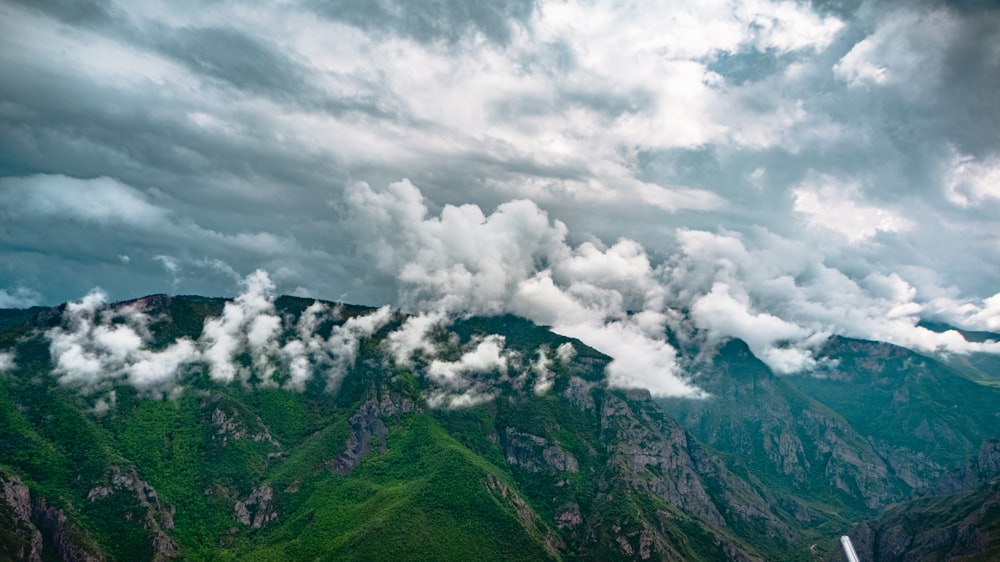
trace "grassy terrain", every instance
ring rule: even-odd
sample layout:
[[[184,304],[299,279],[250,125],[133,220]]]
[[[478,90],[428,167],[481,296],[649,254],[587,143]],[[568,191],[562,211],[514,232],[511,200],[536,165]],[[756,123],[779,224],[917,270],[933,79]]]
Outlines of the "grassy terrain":
[[[99,545],[109,560],[140,560],[152,558],[156,530],[169,534],[186,560],[309,560],[630,559],[649,553],[655,559],[715,560],[728,558],[814,560],[835,549],[834,537],[874,514],[862,494],[901,491],[891,472],[880,480],[852,467],[879,464],[872,442],[920,452],[936,462],[954,467],[996,432],[997,394],[931,358],[848,339],[827,350],[839,370],[829,378],[777,378],[738,341],[723,348],[699,381],[714,397],[703,401],[664,401],[661,407],[602,385],[608,356],[514,316],[463,319],[437,335],[444,359],[454,360],[478,338],[499,333],[516,360],[512,372],[535,360],[539,349],[572,344],[575,360],[550,364],[555,386],[541,397],[517,382],[516,371],[499,383],[500,397],[479,406],[454,410],[429,408],[424,400],[426,358],[407,369],[391,362],[383,338],[404,320],[399,316],[360,345],[358,359],[333,393],[318,376],[302,393],[238,382],[226,385],[210,381],[205,365],[197,365],[184,379],[186,390],[167,400],[152,399],[123,384],[114,385],[116,404],[104,414],[93,411],[96,397],[58,383],[42,331],[60,323],[59,310],[0,311],[0,349],[16,349],[16,369],[0,375],[0,467],[65,514],[79,532],[76,540]],[[224,299],[175,296],[150,325],[154,348],[163,348],[180,337],[198,338],[205,318],[222,313]],[[385,438],[373,437],[372,452],[345,476],[332,471],[329,464],[360,436],[355,414],[371,400],[409,401],[417,409],[379,417],[388,430]],[[656,493],[657,483],[679,477],[694,478],[723,516],[723,523],[696,517]],[[278,515],[259,529],[237,522],[235,507],[266,488],[272,490],[271,510]],[[17,549],[13,515],[0,506],[0,557]],[[295,319],[312,301],[282,296],[276,303],[279,313]],[[317,328],[327,336],[337,323],[372,309],[346,306]],[[644,448],[665,447],[667,458],[641,460]],[[983,512],[983,532],[996,533],[996,512]],[[609,418],[608,409],[620,402],[628,407]],[[569,457],[574,469],[555,468]],[[123,474],[132,484],[114,484]],[[694,436],[677,428],[677,418]],[[753,518],[739,511],[760,510]]]

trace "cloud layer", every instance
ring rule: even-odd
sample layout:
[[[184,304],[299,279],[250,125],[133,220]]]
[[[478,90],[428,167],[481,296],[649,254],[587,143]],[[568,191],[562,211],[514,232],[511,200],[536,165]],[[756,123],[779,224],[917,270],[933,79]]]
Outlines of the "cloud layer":
[[[393,340],[402,361],[425,348],[421,334],[457,315],[511,311],[554,326],[615,356],[610,378],[669,394],[696,394],[662,335],[665,327],[700,329],[709,338],[746,337],[757,354],[785,373],[812,365],[812,348],[828,333],[880,338],[926,350],[974,350],[956,334],[936,335],[915,325],[920,318],[944,320],[966,328],[997,329],[1000,280],[1000,138],[1000,10],[981,3],[734,0],[647,5],[605,1],[509,0],[478,7],[447,3],[415,7],[404,2],[296,1],[241,6],[223,2],[40,2],[0,3],[0,307],[57,304],[101,285],[114,300],[150,293],[236,294],[245,275],[265,268],[276,292],[380,306],[388,303],[420,314]],[[244,376],[223,366],[230,352],[244,345],[264,373],[277,363],[337,362],[329,341],[275,347],[273,314],[264,303],[237,302],[194,350],[209,355],[220,379]],[[115,373],[141,360],[144,348],[96,348],[80,357],[105,357]],[[126,346],[125,333],[106,335],[95,318],[90,333]]]
[[[109,390],[114,383],[125,382],[152,396],[161,397],[183,390],[183,379],[204,365],[209,377],[215,382],[227,384],[235,380],[259,386],[278,386],[299,391],[316,375],[325,381],[327,390],[334,391],[356,358],[360,342],[387,324],[392,317],[389,307],[380,308],[369,314],[341,320],[339,310],[317,301],[305,310],[296,322],[277,313],[274,304],[274,285],[265,271],[257,270],[242,281],[244,292],[226,304],[220,316],[206,318],[200,337],[196,340],[180,338],[161,349],[152,347],[151,318],[135,303],[110,308],[104,291],[94,290],[81,300],[67,303],[62,324],[45,332],[54,365],[53,374],[64,384],[80,388],[86,393]],[[333,323],[329,336],[321,337],[318,330],[322,322]]]

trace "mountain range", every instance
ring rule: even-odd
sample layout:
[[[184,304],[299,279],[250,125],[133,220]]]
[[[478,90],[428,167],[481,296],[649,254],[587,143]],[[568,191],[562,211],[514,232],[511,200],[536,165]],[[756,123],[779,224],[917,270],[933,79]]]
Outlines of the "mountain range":
[[[843,560],[838,537],[850,535],[862,560],[995,560],[1000,554],[1000,374],[996,356],[935,356],[886,343],[832,336],[816,351],[818,368],[807,374],[777,376],[738,338],[710,346],[677,343],[678,363],[705,394],[702,398],[659,398],[642,389],[609,388],[604,375],[610,356],[516,316],[467,317],[429,327],[420,342],[402,345],[413,318],[397,312],[284,296],[260,305],[271,312],[251,320],[236,314],[256,305],[219,298],[154,295],[82,311],[82,304],[0,311],[0,446],[0,558],[16,560],[662,560]],[[997,334],[977,332],[964,337],[1000,340]]]

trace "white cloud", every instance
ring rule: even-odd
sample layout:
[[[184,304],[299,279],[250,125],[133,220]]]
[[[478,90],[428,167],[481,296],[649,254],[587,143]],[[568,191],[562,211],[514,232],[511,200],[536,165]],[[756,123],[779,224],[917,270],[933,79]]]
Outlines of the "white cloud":
[[[972,299],[957,299],[950,297],[939,297],[932,300],[927,307],[935,316],[942,318],[959,326],[968,329],[1000,332],[1000,292],[978,302]]]
[[[554,374],[550,369],[552,362],[546,349],[544,347],[537,349],[537,359],[531,364],[531,368],[536,377],[533,390],[536,395],[543,395],[551,389],[554,384]]]
[[[273,352],[274,339],[276,328],[280,323],[273,306],[274,294],[274,284],[264,270],[257,270],[244,280],[245,292],[232,301],[225,304],[222,316],[205,320],[200,340],[206,346],[203,355],[210,368],[210,377],[214,380],[225,383],[232,382],[238,375],[244,380],[251,374],[234,362],[234,356],[248,345],[252,353],[254,365],[259,368],[268,366],[268,354]],[[258,374],[265,382],[269,377],[269,370]],[[253,341],[249,340],[252,328]]]
[[[976,310],[964,320],[965,324],[972,327],[977,328],[1000,332],[1000,292],[982,301],[983,305]]]
[[[956,205],[967,207],[987,201],[1000,199],[1000,156],[995,155],[985,159],[977,159],[970,156],[964,155],[953,149],[953,156],[945,180],[946,193],[949,200]]]
[[[779,373],[792,373],[807,370],[815,366],[815,362],[808,352],[776,345],[787,342],[800,342],[809,334],[807,330],[770,314],[750,311],[749,295],[737,290],[735,297],[729,285],[720,282],[714,284],[710,292],[695,301],[690,313],[696,325],[715,336],[737,337],[747,342],[754,354]]]
[[[565,364],[570,362],[576,356],[576,350],[572,343],[566,342],[559,345],[556,350],[556,356],[559,360],[561,362]]]
[[[503,336],[493,334],[488,336],[477,342],[473,350],[464,353],[458,360],[451,362],[434,359],[427,368],[427,374],[433,381],[446,387],[461,388],[469,386],[472,382],[463,375],[498,371],[503,375],[507,369],[507,360],[503,353],[505,341]]]
[[[195,343],[187,339],[182,338],[173,343],[164,350],[157,352],[146,351],[139,353],[135,361],[125,369],[128,374],[128,382],[140,390],[157,389],[170,390],[179,380],[182,370],[185,366],[199,361],[201,357]]]
[[[243,279],[244,292],[225,305],[221,317],[206,317],[200,339],[179,338],[160,351],[150,349],[149,317],[133,307],[110,308],[104,291],[95,290],[79,301],[68,303],[64,315],[65,326],[54,327],[46,332],[55,366],[54,373],[63,384],[81,387],[86,391],[101,390],[116,382],[126,382],[154,396],[172,395],[179,388],[190,364],[205,362],[214,381],[225,383],[238,379],[246,383],[254,376],[258,385],[266,386],[278,384],[274,377],[279,367],[285,367],[286,388],[302,391],[309,379],[319,373],[326,381],[328,391],[333,391],[356,357],[360,343],[392,320],[392,309],[387,306],[332,326],[330,336],[324,339],[318,334],[321,323],[336,320],[340,313],[317,301],[302,313],[295,325],[287,325],[274,308],[274,285],[266,271],[257,270]],[[245,352],[251,356],[251,365],[242,365],[237,357]],[[279,345],[284,333],[292,330],[297,337],[286,338],[284,345]]]
[[[412,310],[478,313],[495,313],[504,309],[506,300],[518,282],[533,274],[537,263],[558,258],[565,249],[563,241],[567,229],[559,222],[550,223],[547,214],[530,201],[512,201],[501,205],[487,217],[476,205],[444,206],[439,217],[427,217],[427,210],[420,190],[405,180],[390,185],[385,191],[376,192],[366,184],[356,184],[345,196],[345,202],[357,229],[361,248],[379,269],[396,277],[401,288],[402,305]]]
[[[435,355],[436,347],[429,338],[430,333],[435,329],[449,322],[445,314],[438,312],[431,312],[408,317],[400,328],[388,334],[386,339],[387,345],[397,365],[409,366],[414,353],[421,351],[429,355]]]
[[[0,352],[0,373],[4,373],[12,370],[16,367],[15,358],[15,352]]]
[[[332,367],[326,371],[327,385],[327,390],[335,390],[345,373],[354,363],[360,343],[364,339],[370,337],[376,332],[389,323],[393,314],[391,308],[386,305],[366,315],[351,317],[342,324],[333,328],[330,336],[325,343],[325,348],[332,356]]]
[[[662,338],[652,338],[633,322],[623,320],[601,324],[559,325],[553,326],[556,332],[579,339],[588,345],[612,357],[613,361],[606,367],[609,385],[621,388],[646,388],[656,396],[677,396],[700,397],[705,393],[682,377],[676,363],[676,350]]]
[[[857,244],[872,238],[879,232],[890,232],[895,233],[908,231],[914,228],[913,222],[893,211],[859,202],[859,183],[842,183],[829,176],[822,176],[799,186],[792,191],[795,211],[805,216],[809,225],[825,228],[843,235],[851,244]]]
[[[199,360],[200,355],[192,341],[186,338],[178,339],[163,350],[154,351],[148,348],[147,317],[142,313],[126,307],[116,310],[107,308],[107,295],[96,289],[79,301],[67,303],[64,319],[67,326],[51,328],[45,335],[50,341],[50,351],[55,365],[53,372],[63,384],[80,387],[86,392],[104,389],[116,381],[125,380],[140,390],[160,397],[175,387],[184,367]],[[113,323],[116,319],[124,322]]]
[[[164,255],[156,255],[153,259],[161,264],[167,272],[173,276],[175,276],[181,271],[181,266],[177,259],[170,256]],[[127,263],[127,260],[123,260],[124,263]]]
[[[770,233],[759,233],[750,248],[736,235],[689,231],[679,231],[683,256],[675,260],[669,269],[669,305],[681,309],[689,307],[694,327],[706,329],[713,338],[738,337],[746,340],[755,354],[778,372],[792,372],[808,368],[815,363],[811,351],[830,334],[885,341],[920,350],[966,353],[971,351],[1000,352],[999,345],[969,343],[955,331],[939,334],[918,326],[922,314],[929,308],[940,311],[946,308],[941,298],[923,305],[918,291],[898,274],[873,272],[860,279],[853,279],[841,271],[828,265],[804,242],[787,240]],[[967,302],[961,313],[965,323],[988,316],[989,307],[978,307]]]
[[[606,250],[589,241],[573,249],[565,242],[566,226],[549,220],[547,214],[528,200],[502,204],[488,217],[477,206],[444,206],[439,217],[428,217],[421,192],[409,182],[399,182],[380,193],[363,184],[346,194],[346,204],[361,232],[359,247],[383,272],[397,277],[403,302],[417,310],[432,310],[437,314],[412,317],[388,339],[398,363],[404,364],[417,348],[434,353],[426,334],[451,314],[514,312],[539,323],[551,325],[556,332],[576,337],[615,358],[608,370],[610,382],[618,386],[644,386],[659,394],[690,394],[698,392],[676,370],[674,351],[665,340],[664,293],[641,246],[630,240],[621,240]]]
[[[834,74],[854,87],[862,86],[895,84],[908,91],[915,91],[919,84],[936,79],[944,63],[943,55],[946,46],[961,31],[960,23],[950,10],[940,9],[926,14],[916,10],[899,10],[882,17],[874,33],[858,42],[834,67]]]

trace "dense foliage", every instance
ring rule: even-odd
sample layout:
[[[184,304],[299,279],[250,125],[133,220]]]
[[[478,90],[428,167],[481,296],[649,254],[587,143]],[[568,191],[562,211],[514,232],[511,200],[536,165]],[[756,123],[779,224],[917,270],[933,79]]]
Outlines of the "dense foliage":
[[[184,380],[184,391],[159,400],[122,382],[114,386],[114,405],[95,412],[93,396],[57,382],[44,331],[60,323],[60,310],[0,311],[0,349],[16,350],[16,367],[0,376],[0,475],[9,490],[20,481],[33,497],[65,515],[64,529],[49,523],[40,504],[32,507],[31,523],[42,531],[44,558],[59,558],[60,541],[103,552],[108,561],[180,557],[189,560],[628,559],[818,559],[835,551],[837,536],[892,503],[920,495],[920,488],[975,455],[984,439],[996,436],[999,390],[972,381],[942,362],[885,344],[833,338],[824,352],[835,366],[821,377],[776,378],[741,342],[730,342],[698,367],[699,383],[713,395],[709,399],[652,401],[646,393],[606,389],[602,374],[609,357],[515,316],[464,319],[440,333],[441,356],[453,359],[488,334],[500,334],[525,367],[537,349],[573,345],[574,357],[550,363],[553,387],[540,394],[507,377],[496,398],[465,409],[432,408],[426,403],[428,358],[418,358],[412,366],[397,365],[385,350],[384,337],[404,321],[400,316],[362,342],[356,360],[334,392],[317,381],[300,392],[251,382],[214,383],[205,365],[194,365]],[[225,300],[177,296],[151,317],[152,347],[161,349],[180,338],[198,338],[206,317],[221,314]],[[0,506],[0,554],[15,558],[27,539],[11,504]],[[280,313],[298,318],[312,301],[283,296],[276,303]],[[325,335],[349,318],[371,312],[361,307],[344,307],[338,320],[317,327]],[[996,543],[997,509],[983,513],[983,531]],[[977,492],[966,492],[958,504],[973,508]],[[936,499],[920,504],[925,511],[948,500]],[[910,455],[921,462],[901,462],[898,455]]]

